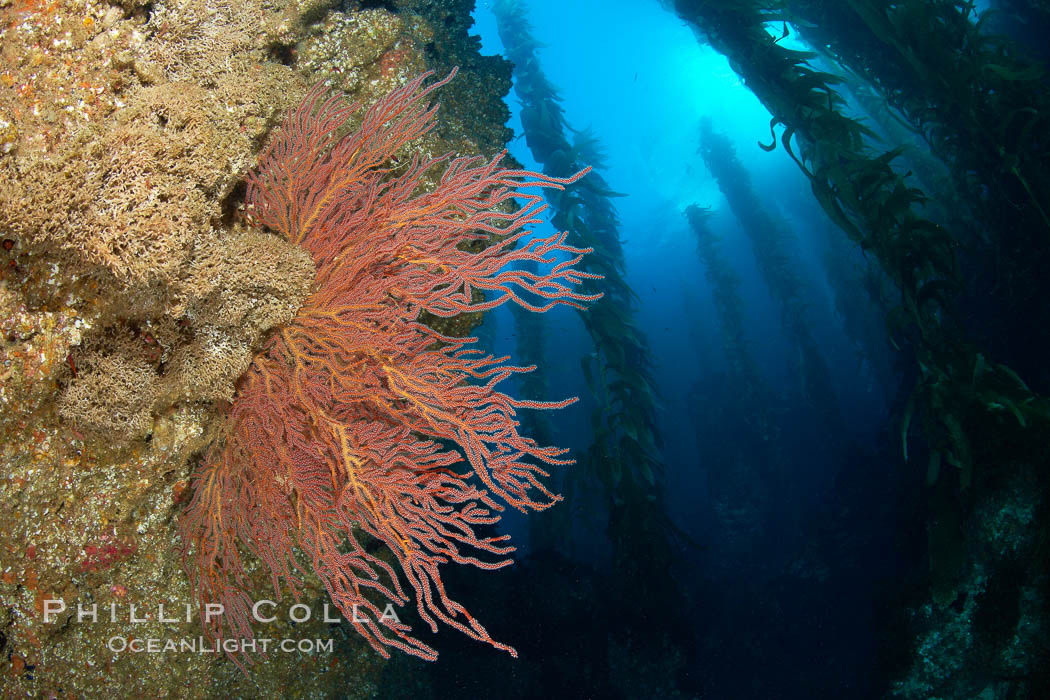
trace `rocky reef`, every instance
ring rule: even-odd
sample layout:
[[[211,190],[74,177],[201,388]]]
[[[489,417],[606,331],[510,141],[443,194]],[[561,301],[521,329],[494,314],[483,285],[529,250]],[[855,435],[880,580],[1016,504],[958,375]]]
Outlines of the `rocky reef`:
[[[365,104],[425,70],[447,71],[459,64],[460,75],[443,95],[442,123],[423,146],[430,154],[493,155],[506,141],[504,95],[509,87],[509,69],[500,59],[480,57],[478,40],[467,36],[472,2],[386,3],[384,9],[320,0],[170,1],[0,0],[0,307],[0,673],[13,696],[208,697],[212,696],[365,697],[373,694],[382,660],[320,618],[323,591],[317,581],[307,582],[311,621],[293,625],[285,602],[264,636],[336,640],[334,653],[272,653],[246,675],[219,654],[113,652],[110,640],[198,637],[200,624],[180,619],[191,598],[179,553],[175,522],[188,497],[188,473],[218,432],[239,378],[269,332],[292,318],[310,290],[315,270],[308,256],[276,235],[249,227],[243,214],[244,178],[280,117],[316,80],[325,79]],[[476,319],[457,318],[443,324],[444,333],[464,332]],[[77,618],[78,607],[98,606],[98,622]],[[259,591],[270,581],[253,569]],[[177,609],[175,624],[157,608]]]

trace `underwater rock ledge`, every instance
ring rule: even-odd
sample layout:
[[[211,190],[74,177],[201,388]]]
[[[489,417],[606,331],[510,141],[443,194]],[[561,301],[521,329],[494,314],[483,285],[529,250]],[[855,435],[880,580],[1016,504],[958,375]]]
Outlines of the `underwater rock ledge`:
[[[111,637],[166,638],[200,635],[199,620],[173,627],[149,612],[145,623],[130,622],[130,606],[153,612],[159,602],[178,608],[192,600],[176,549],[176,516],[188,500],[188,474],[217,432],[221,411],[268,331],[292,318],[313,285],[314,267],[307,254],[272,234],[249,229],[243,217],[244,178],[282,113],[321,78],[366,104],[420,72],[462,66],[455,85],[443,97],[443,125],[423,141],[426,154],[492,155],[504,144],[509,67],[498,57],[481,58],[479,40],[467,36],[473,2],[392,4],[396,11],[319,0],[219,3],[197,0],[106,3],[66,0],[48,4],[1,0],[0,10],[0,227],[0,459],[0,641],[5,691],[30,696],[206,697],[239,695],[371,697],[383,660],[339,634],[334,645],[354,652],[303,658],[296,654],[272,654],[246,677],[220,654],[113,653],[106,646]],[[333,628],[318,618],[291,628],[285,600],[267,634],[330,640]],[[116,622],[77,622],[77,605],[120,610]],[[447,334],[465,333],[478,318],[459,318],[440,325]],[[323,588],[308,579],[305,603],[322,601]],[[44,622],[45,605],[60,599],[67,609]],[[257,566],[248,572],[264,591],[270,580]]]

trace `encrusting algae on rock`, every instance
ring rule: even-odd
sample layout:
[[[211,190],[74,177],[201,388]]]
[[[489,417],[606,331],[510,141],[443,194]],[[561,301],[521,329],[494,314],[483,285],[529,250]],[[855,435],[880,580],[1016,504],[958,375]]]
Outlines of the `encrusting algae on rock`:
[[[187,505],[191,466],[216,436],[220,412],[268,331],[291,320],[311,289],[315,270],[307,255],[276,236],[248,229],[243,219],[243,181],[280,114],[321,75],[367,103],[428,68],[449,69],[428,63],[429,19],[408,9],[335,12],[333,2],[168,0],[120,2],[0,0],[0,402],[0,619],[3,687],[14,695],[155,697],[274,696],[372,695],[382,663],[375,655],[273,654],[247,678],[218,654],[118,654],[106,647],[109,638],[196,638],[199,623],[174,625],[157,620],[158,603],[178,607],[192,599],[174,547],[176,515]],[[452,102],[499,105],[510,73],[497,59],[481,59],[466,37],[469,16],[460,16],[457,32],[442,29],[442,52],[465,66]],[[431,154],[447,151],[492,155],[505,137],[503,113],[484,116],[484,125],[463,121],[464,110],[449,110],[439,132],[422,145]],[[143,623],[76,620],[77,605],[151,611]],[[330,638],[330,629],[318,617],[293,629],[280,607],[268,636]],[[451,319],[440,330],[463,334],[476,319]],[[322,592],[317,579],[306,580],[303,600],[318,601]],[[46,601],[63,601],[65,610],[44,622]],[[262,587],[269,578],[254,562],[245,573]]]

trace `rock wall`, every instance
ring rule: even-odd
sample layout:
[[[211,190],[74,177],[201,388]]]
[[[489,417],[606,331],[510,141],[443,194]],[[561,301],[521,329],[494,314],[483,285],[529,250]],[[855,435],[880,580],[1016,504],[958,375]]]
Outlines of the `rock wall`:
[[[111,652],[109,638],[176,639],[200,635],[200,622],[162,623],[157,605],[180,610],[193,599],[181,567],[175,523],[189,495],[187,476],[205,448],[221,436],[223,414],[240,376],[270,330],[291,319],[312,287],[313,267],[307,255],[269,232],[251,229],[244,220],[242,183],[272,129],[314,81],[326,78],[366,104],[420,72],[461,66],[439,128],[423,145],[428,152],[493,155],[507,138],[502,97],[509,88],[509,69],[500,59],[479,57],[479,41],[467,37],[472,2],[387,3],[384,9],[320,0],[128,0],[112,5],[84,0],[0,0],[0,486],[0,677],[11,695],[50,697],[372,696],[383,661],[351,636],[337,635],[335,654],[273,653],[244,674],[220,654]],[[260,636],[328,639],[336,628],[319,620],[324,594],[314,583],[310,623],[292,625],[285,608]],[[76,605],[98,605],[99,623],[76,619]],[[67,609],[45,623],[49,601],[62,601]],[[270,583],[255,570],[260,597],[271,593]],[[453,320],[445,332],[464,331],[470,322]],[[132,604],[145,622],[130,621]]]

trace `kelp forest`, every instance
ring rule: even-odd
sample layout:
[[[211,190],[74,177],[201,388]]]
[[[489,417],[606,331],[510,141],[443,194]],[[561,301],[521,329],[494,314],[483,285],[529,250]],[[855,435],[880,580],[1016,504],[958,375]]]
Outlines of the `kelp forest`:
[[[1039,697],[1050,691],[1046,497],[1050,478],[1050,373],[1044,360],[1050,350],[1050,128],[1050,98],[1045,47],[1047,7],[1038,2],[959,2],[680,0],[664,2],[703,44],[715,49],[771,116],[767,130],[748,145],[733,144],[708,117],[695,124],[695,150],[725,203],[724,211],[700,200],[682,209],[710,295],[725,371],[693,382],[687,401],[712,524],[700,539],[681,532],[670,517],[664,494],[677,469],[662,448],[661,396],[623,251],[625,237],[615,210],[620,196],[602,177],[606,155],[597,133],[575,119],[544,72],[540,45],[521,2],[501,0],[493,8],[520,109],[520,137],[544,173],[560,178],[591,164],[593,173],[551,199],[551,223],[594,251],[585,268],[602,276],[603,298],[579,317],[593,345],[581,364],[594,403],[592,444],[563,487],[570,504],[600,486],[605,525],[612,590],[630,589],[638,612],[657,594],[664,609],[691,606],[695,627],[660,640],[665,667],[632,649],[633,682],[676,675],[724,696],[777,697],[775,681],[732,695],[751,655],[760,654],[772,677],[789,678],[811,663],[768,640],[806,637],[777,627],[796,614],[813,628],[834,629],[852,606],[881,621],[866,672],[835,649],[823,649],[825,663],[839,668],[811,686],[819,697],[852,673],[868,672],[872,696],[929,697]],[[812,303],[826,292],[860,375],[886,392],[885,413],[868,441],[858,439],[852,397],[836,382]],[[762,367],[736,261],[741,245],[723,240],[728,225],[738,230],[775,313],[792,388],[773,387]],[[805,223],[821,279],[816,282],[799,256],[799,222],[753,183],[750,172],[778,156],[791,159],[823,217]],[[812,570],[812,591],[776,572],[818,565],[847,571],[835,590],[836,610],[815,600],[828,581]],[[894,549],[908,575],[893,586],[862,583],[874,552]],[[533,536],[531,557],[566,556],[568,521]],[[839,465],[831,486],[793,469],[805,449]],[[898,523],[901,532],[837,531],[853,519]],[[809,489],[829,511],[817,517],[790,494]],[[652,566],[666,566],[674,585],[652,589]],[[534,343],[539,331],[519,327],[519,343]],[[641,697],[673,697],[653,684]],[[805,552],[778,562],[777,548]],[[536,346],[519,351],[542,367]],[[771,519],[788,524],[782,533],[762,524]],[[620,621],[632,627],[633,612],[620,609]],[[732,670],[703,671],[711,664],[729,663]],[[894,544],[905,530],[919,539]]]
[[[0,612],[0,697],[661,699],[1050,699],[1050,2],[1046,0],[361,0],[120,0],[0,1]]]

